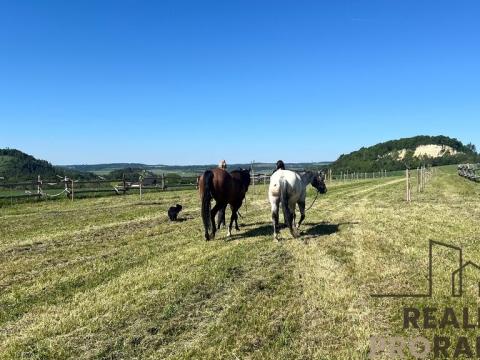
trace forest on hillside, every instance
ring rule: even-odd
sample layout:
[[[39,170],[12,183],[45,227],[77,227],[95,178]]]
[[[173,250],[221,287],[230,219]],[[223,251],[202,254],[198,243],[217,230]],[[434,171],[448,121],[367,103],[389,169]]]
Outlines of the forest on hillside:
[[[429,165],[436,166],[462,163],[475,163],[480,162],[480,157],[476,150],[475,145],[471,144],[465,145],[459,140],[445,136],[415,136],[417,137],[406,138],[384,142],[370,147],[363,147],[357,151],[345,155],[341,155],[338,160],[333,163],[331,167],[335,172],[346,171],[371,172],[385,170],[390,171],[401,170],[407,168],[415,168],[425,165]],[[450,147],[458,153],[451,156],[447,154],[443,156],[434,158],[426,156],[422,156],[418,157],[414,156],[415,149],[422,145],[438,145]],[[406,150],[403,158],[399,160],[397,156],[401,150]]]

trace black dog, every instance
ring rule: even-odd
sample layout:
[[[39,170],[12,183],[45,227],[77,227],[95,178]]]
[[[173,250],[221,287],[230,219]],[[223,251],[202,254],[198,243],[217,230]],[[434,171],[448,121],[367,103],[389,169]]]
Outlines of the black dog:
[[[176,221],[178,215],[182,209],[182,205],[176,204],[176,206],[173,206],[169,208],[168,212],[168,216],[171,221]]]

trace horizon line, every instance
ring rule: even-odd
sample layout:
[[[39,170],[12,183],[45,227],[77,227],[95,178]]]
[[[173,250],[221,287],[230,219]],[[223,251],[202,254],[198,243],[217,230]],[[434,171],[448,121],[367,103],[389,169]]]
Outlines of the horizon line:
[[[210,165],[218,166],[214,163],[194,164],[148,164],[140,162],[102,162],[100,163],[64,164],[51,164],[54,166],[64,167],[79,166],[93,166],[106,165],[135,164],[156,167],[166,166],[171,167],[201,166],[212,166]],[[307,161],[287,162],[284,163],[288,164],[317,164],[332,163],[336,160],[326,160],[324,161]],[[252,164],[252,160],[248,162],[231,162],[230,165],[239,165]],[[253,164],[275,164],[276,161],[269,162],[267,161],[254,161]]]

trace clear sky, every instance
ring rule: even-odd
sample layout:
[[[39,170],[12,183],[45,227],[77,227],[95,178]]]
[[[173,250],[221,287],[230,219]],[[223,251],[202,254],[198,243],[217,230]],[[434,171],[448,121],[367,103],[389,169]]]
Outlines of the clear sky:
[[[57,164],[120,162],[140,162],[154,164],[194,164],[215,163],[224,157],[228,162],[275,161],[280,158],[289,162],[333,160],[340,154],[382,141],[416,135],[448,135],[480,146],[480,1],[404,0],[362,1],[275,1],[249,0],[187,1],[180,0],[138,1],[64,0],[0,1],[0,147],[16,148]]]

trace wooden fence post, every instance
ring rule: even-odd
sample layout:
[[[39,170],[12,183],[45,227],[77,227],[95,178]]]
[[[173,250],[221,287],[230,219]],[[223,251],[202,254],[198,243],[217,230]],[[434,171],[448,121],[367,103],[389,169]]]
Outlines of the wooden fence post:
[[[422,169],[422,192],[424,191],[426,183],[425,178],[425,166],[423,166]]]
[[[410,183],[410,172],[408,168],[406,171],[406,200],[407,202],[411,202],[411,198]]]
[[[420,191],[420,170],[417,166],[417,193],[421,192]]]
[[[74,181],[75,180],[71,179],[71,199],[72,203],[74,199]]]
[[[161,186],[162,190],[165,190],[165,176],[163,172],[161,175]]]
[[[252,179],[253,183],[252,182],[253,188],[253,194],[255,194],[255,180],[254,165],[254,161],[251,162],[252,175]]]
[[[41,179],[40,175],[38,175],[37,180],[37,192],[38,198],[40,197],[42,190],[41,183]]]

